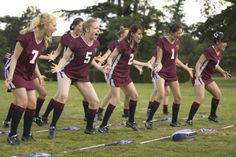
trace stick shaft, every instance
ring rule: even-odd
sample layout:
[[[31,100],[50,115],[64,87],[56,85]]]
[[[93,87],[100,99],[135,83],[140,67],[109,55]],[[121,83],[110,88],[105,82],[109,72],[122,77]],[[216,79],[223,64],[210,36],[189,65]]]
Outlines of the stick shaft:
[[[163,137],[154,139],[141,142],[140,143],[140,144],[144,144],[156,141],[158,141],[170,138],[172,136],[167,136]]]
[[[105,144],[98,144],[100,145],[96,145],[87,147],[80,148],[79,150],[85,150],[94,148],[101,147],[105,146]]]
[[[236,125],[229,125],[231,126],[227,126],[220,128],[222,129],[226,129],[231,128],[236,126]]]

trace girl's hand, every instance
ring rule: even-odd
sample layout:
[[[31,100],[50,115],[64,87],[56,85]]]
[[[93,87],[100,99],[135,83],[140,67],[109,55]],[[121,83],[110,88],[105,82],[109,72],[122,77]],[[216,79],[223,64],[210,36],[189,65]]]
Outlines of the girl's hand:
[[[159,72],[162,68],[162,64],[160,63],[154,63],[153,65],[153,69],[155,72]]]
[[[9,76],[4,82],[5,86],[8,88],[13,79],[13,77]]]
[[[62,70],[61,69],[58,65],[56,65],[58,64],[52,63],[51,70],[52,73],[56,73]]]
[[[102,66],[102,72],[106,74],[110,72],[111,68],[111,65],[109,64],[105,64],[107,65]]]
[[[95,60],[101,64],[103,64],[105,62],[106,58],[106,56],[104,54],[103,56],[101,52],[99,55],[95,57]]]
[[[191,78],[193,78],[193,69],[189,67],[188,68],[188,64],[189,63],[185,64],[187,68],[187,70]]]
[[[5,58],[8,58],[6,59],[10,58],[11,54],[12,53],[6,53],[5,56]]]
[[[223,75],[225,79],[229,79],[231,76],[230,71],[225,71],[221,74]]]
[[[136,66],[137,70],[139,71],[139,75],[142,75],[143,73],[143,66],[137,65]]]
[[[56,57],[56,54],[55,56],[54,52],[49,53],[51,54],[47,54],[49,63],[50,61],[54,61]]]

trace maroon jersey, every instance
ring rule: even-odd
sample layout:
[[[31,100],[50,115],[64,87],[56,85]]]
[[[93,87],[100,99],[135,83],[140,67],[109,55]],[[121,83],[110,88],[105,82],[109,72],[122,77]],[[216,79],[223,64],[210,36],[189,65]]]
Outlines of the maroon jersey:
[[[65,52],[69,45],[69,44],[74,38],[71,34],[69,30],[68,32],[67,32],[62,36],[60,40],[60,44],[61,44],[63,48],[63,52]]]
[[[206,85],[212,82],[213,81],[211,77],[212,75],[216,70],[216,68],[219,63],[221,59],[221,55],[217,55],[217,54],[214,48],[212,47],[208,47],[210,48],[205,49],[203,53],[206,59],[206,61],[201,65],[200,69],[200,73],[201,77],[200,80],[199,80],[202,85],[204,83]],[[196,78],[194,77],[193,79],[195,80]],[[195,75],[195,70],[194,73]]]
[[[156,48],[154,51],[153,49],[151,56],[154,57],[155,57],[155,63],[157,59],[157,53]]]
[[[200,68],[200,73],[202,77],[206,78],[211,76],[216,70],[216,68],[219,63],[221,59],[221,56],[217,54],[214,48],[212,47],[208,47],[210,48],[205,49],[203,55],[204,53],[205,58],[206,56],[206,61],[204,62]]]
[[[89,66],[91,62],[95,56],[97,51],[100,46],[100,44],[98,40],[94,41],[92,45],[90,46],[88,46],[82,38],[83,37],[79,37],[77,38],[76,38],[70,42],[69,47],[72,50],[74,58],[65,66],[64,71],[67,76],[68,77],[73,80],[76,80],[85,82],[89,82]]]
[[[158,73],[161,77],[168,81],[173,81],[177,80],[176,69],[176,57],[177,59],[180,43],[179,39],[178,41],[177,39],[174,43],[170,43],[167,39],[166,37],[163,37],[158,40],[157,46],[161,48],[163,52],[163,54],[161,62],[163,67],[162,68]]]
[[[117,86],[126,85],[130,83],[131,81],[130,74],[129,76],[130,66],[132,65],[134,57],[135,52],[134,49],[130,48],[130,46],[127,40],[122,40],[124,41],[119,42],[116,47],[118,49],[119,53],[115,59],[112,64],[112,67],[108,75],[108,79],[112,79],[115,81],[115,85]]]
[[[19,35],[16,40],[17,41],[20,43],[23,49],[20,56],[19,57],[17,62],[15,71],[14,75],[19,75],[24,78],[24,79],[29,81],[35,79],[34,73],[35,71],[36,61],[38,57],[43,53],[41,52],[45,50],[44,41],[40,42],[41,43],[36,43],[35,38],[34,32],[31,32],[23,35]]]
[[[108,49],[112,52],[115,48],[118,43],[118,42],[119,41],[116,40],[112,41],[108,44],[107,49]]]

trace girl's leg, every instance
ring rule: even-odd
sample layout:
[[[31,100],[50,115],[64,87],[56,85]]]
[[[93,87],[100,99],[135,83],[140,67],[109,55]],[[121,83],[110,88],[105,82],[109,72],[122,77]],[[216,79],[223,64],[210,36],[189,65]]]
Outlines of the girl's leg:
[[[24,120],[24,126],[22,138],[23,141],[35,141],[31,135],[31,133],[30,135],[33,119],[35,114],[36,104],[36,97],[35,90],[30,90],[28,91],[27,92],[28,100],[28,104],[26,110],[25,109]]]
[[[195,85],[194,87],[195,95],[195,99],[191,106],[189,113],[188,118],[186,122],[186,124],[191,125],[193,124],[192,120],[198,109],[202,103],[204,99],[205,91],[205,85]]]
[[[160,79],[156,79],[155,82],[156,95],[154,100],[152,102],[151,109],[149,114],[145,123],[146,128],[148,129],[152,129],[152,121],[153,117],[159,106],[161,101],[162,101],[163,98],[165,93],[165,86],[164,88],[165,80],[162,78],[158,78]]]
[[[170,89],[168,84],[166,87],[165,85],[165,95],[163,101],[163,114],[168,115],[169,111],[168,113],[168,104]]]
[[[55,138],[55,133],[57,121],[58,121],[61,115],[64,108],[64,105],[67,100],[69,92],[70,84],[71,84],[71,80],[65,75],[64,74],[63,78],[58,79],[58,89],[56,94],[53,99],[52,104],[54,107],[53,115],[49,130],[48,134],[48,138],[51,139]]]
[[[98,97],[94,88],[90,82],[76,82],[75,85],[77,88],[81,93],[83,97],[87,100],[89,104],[87,112],[87,123],[85,131],[86,134],[94,134],[95,132],[95,128],[94,130],[93,124],[95,116],[96,113],[99,105],[99,101]]]
[[[125,93],[125,95],[129,96],[130,97],[129,106],[129,117],[127,122],[126,123],[127,126],[131,128],[135,131],[139,131],[138,127],[137,129],[137,125],[134,121],[134,119],[137,103],[138,94],[136,89],[132,81],[131,83],[126,86],[122,88]]]
[[[214,80],[213,82],[207,85],[206,84],[206,89],[211,93],[213,97],[211,103],[211,108],[210,117],[209,115],[208,119],[215,122],[219,122],[218,121],[216,113],[220,99],[222,95],[220,90],[218,86],[215,82]]]
[[[18,126],[20,122],[22,116],[26,108],[28,103],[28,99],[26,89],[24,88],[19,88],[12,90],[12,92],[15,98],[16,102],[15,107],[14,107],[12,112],[11,127],[9,135],[7,140],[9,144],[14,145],[19,145],[20,143],[20,142],[17,136],[17,132]]]
[[[111,95],[111,99],[109,104],[106,110],[105,114],[103,118],[103,120],[99,128],[99,132],[102,133],[107,133],[108,131],[107,126],[106,128],[109,118],[110,120],[110,117],[114,110],[117,104],[119,104],[120,98],[120,88],[118,87],[110,87]]]
[[[170,83],[169,81],[170,88],[172,92],[174,100],[172,107],[172,123],[171,121],[170,126],[174,127],[178,127],[180,125],[177,122],[178,114],[180,106],[181,98],[180,89],[179,82],[177,81],[171,81]]]
[[[42,120],[40,116],[39,118],[39,114],[43,104],[45,100],[45,98],[47,94],[46,90],[45,85],[41,85],[39,82],[38,78],[37,77],[34,81],[34,84],[39,95],[36,102],[36,109],[34,117],[35,117],[34,120],[35,121],[37,125],[41,126],[43,125],[43,121]]]

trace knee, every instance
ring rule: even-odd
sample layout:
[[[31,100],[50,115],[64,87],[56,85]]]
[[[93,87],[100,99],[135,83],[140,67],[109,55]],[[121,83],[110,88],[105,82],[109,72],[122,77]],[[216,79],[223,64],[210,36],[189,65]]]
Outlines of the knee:
[[[59,102],[64,103],[66,102],[68,98],[68,94],[64,93],[60,93],[62,94],[59,94],[56,98]]]
[[[138,98],[138,93],[133,93],[130,97],[130,99],[135,100],[139,99]]]
[[[93,109],[94,108],[95,109],[96,107],[97,109],[100,103],[99,99],[95,99],[93,100],[89,103],[90,107],[91,105]]]
[[[158,101],[162,101],[164,99],[165,95],[164,93],[159,93],[157,96]]]
[[[197,103],[202,104],[204,99],[204,96],[196,96],[195,102],[199,102]]]
[[[220,100],[222,96],[222,93],[220,91],[218,92],[214,95],[214,98]]]
[[[181,99],[181,95],[177,95],[174,99],[175,103],[180,104],[182,97]]]
[[[112,97],[110,102],[112,103],[110,104],[117,106],[120,102],[120,98],[118,97]]]
[[[39,95],[39,98],[44,99],[45,99],[46,95],[47,97],[47,92],[45,90],[43,93],[42,91]]]

